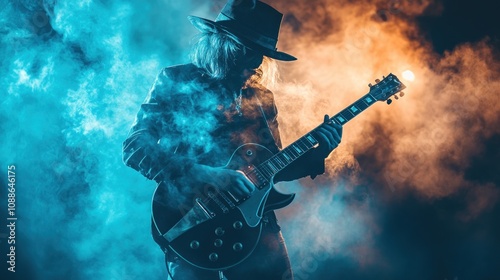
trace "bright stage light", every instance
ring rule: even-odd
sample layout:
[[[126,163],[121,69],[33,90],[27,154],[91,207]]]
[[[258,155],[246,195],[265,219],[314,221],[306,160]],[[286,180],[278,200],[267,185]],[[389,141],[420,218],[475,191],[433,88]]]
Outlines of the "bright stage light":
[[[402,74],[403,78],[408,81],[413,81],[415,80],[415,76],[413,72],[409,70],[405,70]]]

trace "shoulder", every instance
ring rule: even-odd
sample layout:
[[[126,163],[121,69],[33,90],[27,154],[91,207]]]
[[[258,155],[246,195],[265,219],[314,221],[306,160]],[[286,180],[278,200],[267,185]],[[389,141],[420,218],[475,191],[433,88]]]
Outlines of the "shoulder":
[[[183,64],[181,65],[176,65],[163,68],[159,74],[157,79],[164,80],[170,80],[173,82],[182,82],[193,81],[203,76],[202,71],[193,64]]]
[[[199,88],[197,85],[202,81],[203,75],[201,70],[192,64],[183,64],[163,68],[157,76],[151,91],[154,96],[159,102],[168,100],[177,96],[193,93],[192,92],[194,88]]]

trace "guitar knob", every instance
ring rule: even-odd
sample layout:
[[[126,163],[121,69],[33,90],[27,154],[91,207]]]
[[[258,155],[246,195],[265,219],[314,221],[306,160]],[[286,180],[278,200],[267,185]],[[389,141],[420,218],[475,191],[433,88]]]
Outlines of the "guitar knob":
[[[386,101],[389,106],[392,102],[392,101],[393,100],[389,99]]]
[[[243,225],[241,221],[237,221],[233,223],[233,228],[238,230],[242,228],[243,226]]]
[[[217,247],[221,247],[223,245],[223,241],[220,239],[216,239],[214,242],[214,246]]]
[[[198,241],[194,240],[190,242],[190,248],[193,249],[198,249],[200,244],[199,243]]]
[[[400,92],[400,97],[402,97],[406,94],[404,92]]]
[[[380,81],[380,79],[376,79],[375,82],[378,84]]]
[[[397,100],[400,98],[396,95],[394,95],[394,98]]]
[[[217,227],[215,230],[215,234],[218,236],[220,236],[224,235],[225,232],[223,228],[221,227]]]
[[[367,85],[371,88],[373,85],[370,83]]]
[[[236,243],[234,243],[233,246],[233,250],[237,252],[241,251],[243,248],[243,247],[242,243],[238,242]]]
[[[216,253],[211,253],[209,256],[209,260],[213,262],[217,261],[218,259],[218,254]]]

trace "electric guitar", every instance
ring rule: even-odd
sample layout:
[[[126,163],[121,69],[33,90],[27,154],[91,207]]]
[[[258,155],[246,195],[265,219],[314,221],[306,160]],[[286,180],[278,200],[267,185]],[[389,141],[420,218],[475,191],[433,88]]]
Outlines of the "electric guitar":
[[[263,213],[289,205],[294,198],[295,194],[283,194],[274,189],[272,181],[275,175],[308,151],[319,144],[313,135],[313,130],[275,154],[259,144],[245,144],[236,149],[224,168],[242,171],[257,188],[250,197],[238,199],[227,191],[222,191],[215,187],[207,186],[203,195],[193,199],[193,204],[189,206],[185,212],[174,211],[168,206],[168,197],[165,192],[165,186],[160,183],[154,193],[152,205],[153,235],[157,243],[168,250],[172,251],[185,261],[199,268],[211,270],[223,270],[236,265],[246,259],[254,250],[259,240],[262,228],[261,220]],[[398,99],[397,92],[402,98],[405,86],[395,75],[390,74],[381,81],[377,79],[375,85],[369,84],[370,89],[368,93],[331,118],[333,122],[343,125],[378,101],[392,102],[391,95]]]

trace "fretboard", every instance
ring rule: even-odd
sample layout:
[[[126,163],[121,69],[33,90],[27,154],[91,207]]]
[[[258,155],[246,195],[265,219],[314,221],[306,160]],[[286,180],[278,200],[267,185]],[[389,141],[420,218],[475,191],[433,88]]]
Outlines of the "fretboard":
[[[317,127],[277,153],[267,160],[258,165],[254,171],[258,173],[263,180],[269,182],[271,178],[310,150],[318,145],[318,140],[313,135],[314,130],[318,128]],[[330,120],[339,124],[343,125],[365,110],[377,101],[370,93],[368,93],[331,118]]]

